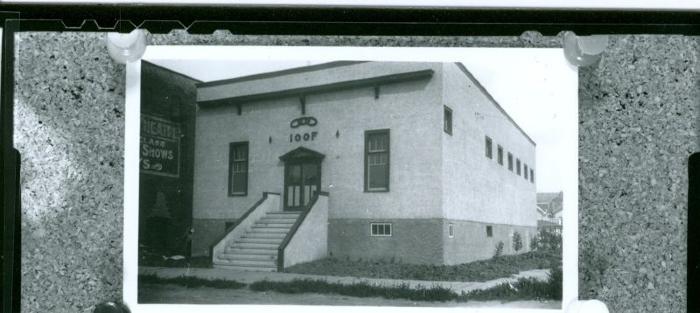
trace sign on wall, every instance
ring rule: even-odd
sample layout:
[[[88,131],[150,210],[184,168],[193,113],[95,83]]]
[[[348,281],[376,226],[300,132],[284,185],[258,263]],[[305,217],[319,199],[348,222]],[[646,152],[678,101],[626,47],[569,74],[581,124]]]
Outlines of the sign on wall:
[[[290,122],[290,128],[295,129],[304,126],[315,127],[318,123],[316,118],[309,116],[304,117],[296,118]],[[289,138],[289,142],[314,141],[318,133],[317,131],[313,131],[309,132],[304,132],[290,133]]]
[[[141,119],[140,154],[140,169],[141,173],[172,177],[179,177],[180,149],[180,125],[163,119],[148,115],[142,114]]]

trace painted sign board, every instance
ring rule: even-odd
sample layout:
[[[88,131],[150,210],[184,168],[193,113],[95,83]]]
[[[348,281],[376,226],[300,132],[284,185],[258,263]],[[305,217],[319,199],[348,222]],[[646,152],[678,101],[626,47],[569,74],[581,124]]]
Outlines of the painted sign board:
[[[140,152],[140,173],[179,178],[180,158],[180,141],[181,133],[179,124],[160,118],[145,114],[141,114],[141,121]]]

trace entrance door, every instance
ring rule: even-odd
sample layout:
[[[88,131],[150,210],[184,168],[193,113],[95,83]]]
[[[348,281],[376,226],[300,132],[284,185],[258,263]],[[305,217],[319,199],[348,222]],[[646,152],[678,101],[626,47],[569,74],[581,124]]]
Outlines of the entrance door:
[[[319,161],[299,161],[297,162],[287,162],[285,165],[285,185],[284,189],[285,193],[285,210],[301,210],[307,207],[310,201],[320,189],[321,166]]]

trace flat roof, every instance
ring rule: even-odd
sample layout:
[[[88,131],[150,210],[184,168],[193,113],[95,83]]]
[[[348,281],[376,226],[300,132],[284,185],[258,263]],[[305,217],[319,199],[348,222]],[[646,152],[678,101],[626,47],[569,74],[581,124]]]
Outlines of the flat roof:
[[[274,71],[238,77],[227,79],[196,83],[196,88],[205,87],[211,87],[263,79],[286,75],[324,70],[326,69],[352,65],[371,62],[371,61],[346,61],[335,61]],[[460,62],[454,62],[457,66],[475,85],[489,100],[532,144],[536,146],[536,142],[523,130],[470,71]],[[206,106],[215,106],[230,103],[227,99],[197,101]],[[316,86],[302,90],[292,90],[283,94],[316,91],[319,86]],[[418,73],[412,73],[409,79],[415,76],[432,75],[432,70]],[[239,99],[246,101],[255,100],[262,97],[255,97],[249,96]],[[350,85],[361,85],[364,83],[377,83],[376,81],[366,82],[359,80]],[[394,77],[391,75],[388,80],[396,79],[400,80],[407,77]],[[331,89],[348,87],[346,86],[334,85]],[[281,96],[278,92],[269,96]],[[429,62],[410,62],[413,63],[431,63]]]
[[[331,68],[351,65],[370,62],[368,61],[334,61],[325,63],[296,67],[275,71],[266,72],[262,73],[243,76],[227,79],[218,80],[206,82],[201,82],[196,84],[196,87],[208,87],[224,85],[234,83],[261,79],[291,74],[315,71]]]

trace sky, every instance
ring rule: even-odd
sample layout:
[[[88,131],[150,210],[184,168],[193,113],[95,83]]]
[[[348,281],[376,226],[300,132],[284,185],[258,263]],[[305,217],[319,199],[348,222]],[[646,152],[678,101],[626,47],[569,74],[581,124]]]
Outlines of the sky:
[[[488,48],[373,48],[299,47],[207,47],[209,51],[203,52],[202,47],[184,46],[174,55],[171,49],[166,56],[150,47],[143,58],[149,61],[205,82],[338,60],[450,61],[463,63],[507,112],[536,143],[536,183],[538,192],[556,192],[560,191],[577,192],[578,150],[578,93],[577,70],[567,62],[561,49]],[[316,55],[312,61],[308,59],[308,55]]]

